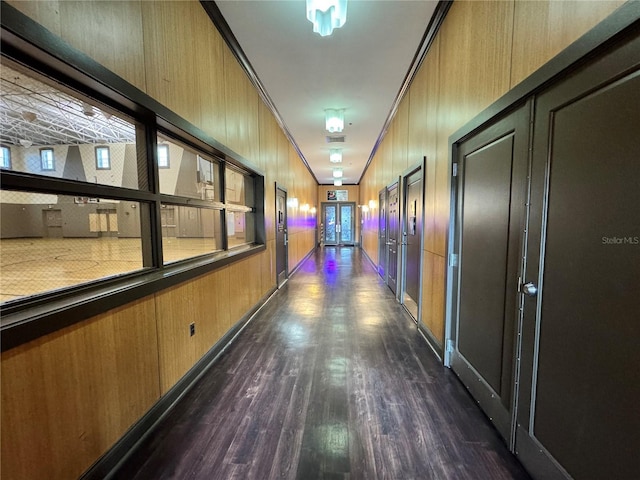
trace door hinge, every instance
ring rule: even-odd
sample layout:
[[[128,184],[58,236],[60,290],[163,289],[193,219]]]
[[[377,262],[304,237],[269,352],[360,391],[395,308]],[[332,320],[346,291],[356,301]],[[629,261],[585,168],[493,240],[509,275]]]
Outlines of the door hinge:
[[[450,254],[449,261],[449,266],[453,267],[457,267],[458,265],[458,254]]]
[[[446,346],[446,352],[449,353],[453,353],[455,348],[454,341],[453,339],[447,339]]]
[[[452,175],[453,177],[457,177],[458,175],[458,165],[457,163],[453,163],[452,166]]]

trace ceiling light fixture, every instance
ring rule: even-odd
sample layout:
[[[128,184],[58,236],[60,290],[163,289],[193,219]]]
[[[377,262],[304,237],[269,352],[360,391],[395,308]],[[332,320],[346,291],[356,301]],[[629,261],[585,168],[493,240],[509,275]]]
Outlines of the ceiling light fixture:
[[[343,173],[342,169],[333,169],[333,177],[336,178],[341,178],[343,177]]]
[[[330,152],[330,162],[334,163],[338,163],[342,162],[342,153],[341,149],[330,149],[329,154]]]
[[[344,109],[326,109],[325,114],[326,130],[332,133],[338,133],[343,131],[344,125]]]
[[[22,118],[27,121],[29,122],[33,122],[35,121],[37,117],[36,113],[28,111],[24,111],[22,114]]]
[[[334,186],[342,186],[342,180],[334,180]]]
[[[24,139],[20,139],[19,142],[23,147],[28,148],[32,146],[33,145],[32,141]]]
[[[95,114],[93,107],[93,106],[85,102],[82,102],[82,109],[85,116],[93,117]]]
[[[318,33],[322,36],[328,36],[332,34],[334,28],[340,28],[345,24],[347,12],[347,0],[306,0],[307,18],[313,25],[313,32]]]

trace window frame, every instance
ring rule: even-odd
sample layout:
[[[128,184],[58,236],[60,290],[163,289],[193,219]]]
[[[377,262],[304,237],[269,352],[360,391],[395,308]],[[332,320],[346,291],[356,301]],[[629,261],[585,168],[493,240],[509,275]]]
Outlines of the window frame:
[[[55,151],[53,147],[44,147],[39,149],[41,171],[45,172],[49,172],[56,171]],[[50,161],[51,167],[45,166],[45,160],[48,164],[50,159],[45,159],[44,154],[50,152],[51,156]]]
[[[95,146],[94,150],[96,165],[96,170],[111,170],[111,162],[110,147],[101,145],[99,146]],[[107,166],[100,166],[100,157],[98,151],[106,150],[107,154],[106,156],[107,162]]]
[[[158,143],[156,146],[157,152],[156,151],[157,159],[157,167],[160,169],[170,169],[171,167],[170,156],[170,152],[169,145],[165,144]],[[166,151],[166,163],[161,164],[160,159],[159,151]]]
[[[12,170],[12,166],[11,149],[9,146],[2,144],[1,146],[0,144],[0,148],[2,151],[2,161],[0,164],[0,169]]]
[[[118,77],[101,65],[78,52],[59,49],[54,35],[28,19],[14,8],[3,4],[2,31],[2,59],[28,68],[37,77],[47,77],[60,85],[66,93],[87,98],[133,120],[146,151],[146,162],[137,166],[144,169],[147,180],[136,189],[62,178],[42,173],[3,171],[3,189],[139,202],[148,207],[149,217],[143,220],[142,239],[147,238],[148,246],[143,248],[144,265],[152,265],[149,269],[107,278],[5,302],[2,306],[0,329],[3,340],[0,347],[4,351],[90,318],[107,310],[118,307],[224,267],[266,250],[266,231],[264,215],[264,172],[146,94]],[[241,248],[228,249],[224,221],[221,222],[223,250],[163,264],[160,203],[224,209],[224,203],[160,194],[156,146],[158,133],[171,136],[217,161],[221,172],[228,163],[252,173],[256,187],[256,205],[254,218],[256,233],[254,242]],[[224,192],[224,181],[221,177],[220,191]],[[8,23],[12,25],[11,30],[5,30]]]

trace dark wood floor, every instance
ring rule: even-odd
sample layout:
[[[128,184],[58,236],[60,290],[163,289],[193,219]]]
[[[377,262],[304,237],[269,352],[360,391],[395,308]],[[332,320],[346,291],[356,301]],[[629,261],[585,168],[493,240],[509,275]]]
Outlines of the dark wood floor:
[[[270,301],[221,358],[171,412],[152,435],[119,470],[117,479],[402,479],[529,479],[452,372],[439,363],[393,296],[358,249],[327,247],[318,250]]]

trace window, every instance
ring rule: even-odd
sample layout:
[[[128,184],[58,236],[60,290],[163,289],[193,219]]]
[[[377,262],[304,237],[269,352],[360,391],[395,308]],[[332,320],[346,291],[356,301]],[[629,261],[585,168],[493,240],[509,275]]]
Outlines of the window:
[[[3,146],[0,147],[0,168],[9,169],[11,169],[11,151],[9,147],[3,145]]]
[[[148,190],[147,148],[142,134],[143,128],[141,124],[117,109],[99,102],[49,78],[40,77],[25,67],[8,61],[3,56],[0,85],[2,126],[2,145],[11,146],[12,161],[10,169],[14,171],[87,183],[132,189]],[[27,103],[38,114],[24,110]],[[108,170],[114,170],[113,174],[107,174]]]
[[[167,276],[155,274],[176,270],[188,277],[193,267],[195,275],[238,260],[252,247],[264,248],[264,213],[254,206],[263,204],[264,188],[263,177],[228,160],[216,147],[176,126],[166,125],[158,131],[155,127],[119,110],[120,97],[106,97],[107,105],[92,99],[90,86],[80,92],[1,56],[0,113],[9,120],[3,134],[1,155],[3,183],[0,193],[0,247],[3,253],[3,274],[0,279],[1,304],[10,311],[31,313],[32,303],[24,299],[45,294],[73,307],[79,296],[85,298],[106,288],[113,292],[123,285],[122,294],[113,294],[124,299],[142,287],[164,288]],[[26,98],[38,108],[37,123],[20,114],[24,106],[18,100]],[[148,152],[157,149],[157,165],[150,165]],[[157,170],[157,183],[148,181],[153,166]],[[154,102],[140,107],[152,116]],[[38,275],[27,275],[26,261]],[[159,143],[148,143],[155,136]]]
[[[141,235],[142,219],[148,217],[148,205],[140,202],[76,196],[59,195],[13,190],[0,190],[0,207],[2,211],[2,237],[0,241],[3,262],[0,288],[3,293],[3,301],[27,297],[53,290],[61,289],[137,271],[144,269],[143,239]],[[18,222],[19,218],[27,221]]]
[[[99,170],[107,170],[111,169],[110,151],[108,147],[105,146],[95,147],[96,168]]]
[[[227,240],[229,248],[253,243],[255,240],[255,219],[254,208],[255,204],[254,199],[254,177],[247,173],[233,167],[228,166],[225,170],[225,197]]]
[[[157,155],[158,167],[161,168],[167,169],[170,167],[169,158],[169,146],[164,144],[157,145]]]
[[[160,193],[164,194],[190,198],[212,202],[220,202],[220,161],[189,145],[172,137],[161,135],[157,136],[162,143],[158,145],[158,150],[172,151],[173,161],[164,168],[159,168],[159,181]]]
[[[164,264],[166,264],[200,255],[212,253],[222,250],[221,229],[221,211],[217,209],[168,204],[162,203],[160,212],[161,216],[163,258]]]
[[[50,148],[45,148],[40,149],[41,171],[51,171],[55,170],[54,150]]]

